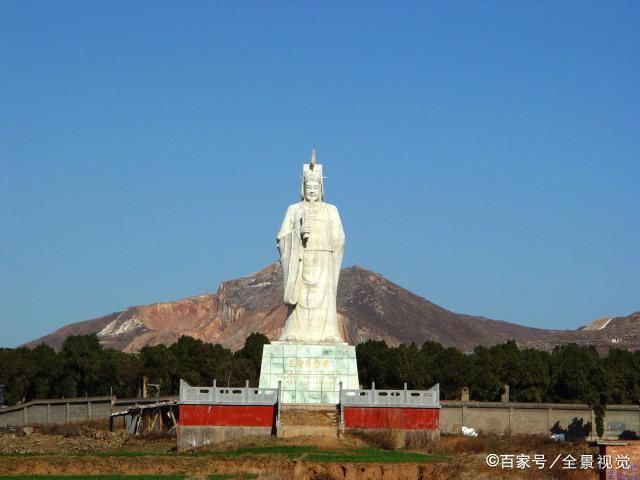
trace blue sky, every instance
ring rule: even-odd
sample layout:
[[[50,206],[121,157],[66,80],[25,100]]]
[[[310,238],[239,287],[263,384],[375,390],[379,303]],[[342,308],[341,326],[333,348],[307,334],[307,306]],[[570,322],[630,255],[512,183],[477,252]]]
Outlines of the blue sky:
[[[71,322],[89,319],[131,306],[175,299],[217,289],[218,283],[260,270],[277,258],[274,239],[287,205],[297,200],[301,167],[315,145],[326,176],[326,200],[339,206],[347,237],[345,265],[362,265],[448,309],[543,328],[576,328],[596,318],[640,311],[639,194],[640,162],[640,30],[640,3],[633,1],[306,2],[16,1],[0,1],[0,257],[0,346],[17,346]]]

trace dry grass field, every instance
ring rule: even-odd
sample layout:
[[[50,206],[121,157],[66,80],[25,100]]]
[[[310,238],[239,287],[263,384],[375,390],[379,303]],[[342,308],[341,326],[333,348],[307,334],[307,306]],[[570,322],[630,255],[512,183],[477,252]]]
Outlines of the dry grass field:
[[[511,436],[481,435],[477,438],[443,435],[438,442],[415,440],[409,449],[392,450],[392,441],[385,433],[337,438],[291,438],[287,439],[259,438],[230,442],[185,453],[176,453],[174,436],[129,437],[123,432],[108,432],[105,423],[83,424],[37,427],[30,431],[0,432],[0,478],[42,478],[74,479],[82,478],[143,480],[158,479],[281,479],[326,480],[371,479],[375,480],[464,479],[598,479],[597,469],[565,469],[560,461],[552,468],[539,469],[532,465],[526,469],[490,467],[484,462],[488,454],[505,455],[544,455],[549,464],[559,455],[564,459],[568,454],[577,459],[582,455],[597,455],[597,449],[582,442],[556,442],[542,436]]]

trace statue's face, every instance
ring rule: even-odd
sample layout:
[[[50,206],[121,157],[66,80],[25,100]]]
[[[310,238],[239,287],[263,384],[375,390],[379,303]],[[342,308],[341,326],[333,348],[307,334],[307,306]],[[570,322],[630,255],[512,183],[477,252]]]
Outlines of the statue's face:
[[[319,183],[314,181],[308,181],[304,183],[304,197],[306,201],[311,202],[315,202],[320,200],[321,192],[321,187]]]

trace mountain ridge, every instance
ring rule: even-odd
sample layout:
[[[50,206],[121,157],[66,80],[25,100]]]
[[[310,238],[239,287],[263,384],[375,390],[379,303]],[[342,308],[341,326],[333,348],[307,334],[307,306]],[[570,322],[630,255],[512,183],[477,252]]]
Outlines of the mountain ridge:
[[[282,302],[283,281],[279,262],[275,262],[255,273],[221,283],[215,293],[204,293],[174,301],[135,306],[90,320],[72,323],[24,345],[31,348],[43,342],[59,350],[67,336],[97,333],[103,346],[130,352],[137,351],[146,345],[171,344],[182,335],[188,335],[212,343],[219,343],[234,350],[243,346],[245,338],[252,332],[264,333],[272,340],[279,338],[288,310]],[[395,284],[381,275],[358,266],[350,266],[342,270],[338,287],[337,308],[339,326],[346,340],[352,345],[369,340],[383,340],[392,345],[414,342],[418,344],[430,340],[468,352],[479,345],[489,346],[509,340],[516,340],[520,345],[549,350],[555,345],[550,339],[562,343],[575,336],[576,331],[560,331],[532,328],[504,321],[452,312]]]

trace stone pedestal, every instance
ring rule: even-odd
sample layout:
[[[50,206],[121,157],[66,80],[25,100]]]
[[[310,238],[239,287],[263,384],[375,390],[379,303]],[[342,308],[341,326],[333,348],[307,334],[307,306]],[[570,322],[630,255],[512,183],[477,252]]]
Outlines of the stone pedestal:
[[[277,388],[280,380],[282,390],[281,395],[282,403],[315,404],[337,404],[339,400],[339,382],[342,382],[342,389],[359,389],[359,384],[355,348],[344,343],[340,344],[324,344],[293,342],[274,342],[264,346],[259,383],[259,388]]]

